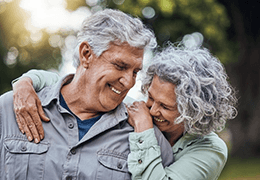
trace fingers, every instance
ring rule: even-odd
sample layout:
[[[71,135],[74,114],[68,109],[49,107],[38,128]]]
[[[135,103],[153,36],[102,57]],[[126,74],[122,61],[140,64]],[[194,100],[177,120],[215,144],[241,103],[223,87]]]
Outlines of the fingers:
[[[15,108],[17,123],[18,121],[18,126],[21,131],[23,134],[25,133],[27,137],[28,140],[31,141],[33,140],[32,135],[30,131],[27,126],[27,123],[26,123],[24,118],[21,113],[21,108]]]
[[[23,125],[18,115],[17,114],[16,112],[15,115],[17,120],[18,126],[21,132],[24,134],[24,130]],[[16,109],[15,111],[17,111]]]
[[[36,143],[38,143],[39,137],[41,141],[44,137],[44,131],[42,125],[41,119],[39,115],[38,114],[37,110],[35,110],[35,111],[31,113],[31,118],[30,120],[34,126],[32,126],[31,125],[32,129],[30,127],[30,129],[32,133]]]
[[[46,122],[49,122],[50,120],[45,114],[41,105],[41,102],[39,101],[37,101],[37,105],[38,111],[40,118],[41,119]],[[41,121],[40,124],[38,125],[41,125]],[[41,128],[42,130],[42,127]]]
[[[28,140],[31,141],[33,140],[33,138],[35,143],[39,143],[41,138],[38,132],[38,130],[36,126],[37,123],[35,122],[40,121],[40,120],[39,116],[36,115],[34,115],[38,113],[32,112],[28,113],[28,111],[22,108],[21,109],[19,113],[18,111],[18,115],[20,120],[23,127],[23,129],[26,135]],[[34,114],[31,118],[30,114]],[[43,131],[43,130],[44,129],[40,130]]]
[[[37,112],[37,108],[34,106],[30,105],[24,106],[19,104],[21,103],[15,103],[15,107],[14,109],[16,116],[17,121],[19,129],[21,130],[21,132],[26,134],[28,140],[32,142],[33,138],[35,143],[39,143],[40,139],[43,139],[44,135],[43,129],[41,125],[41,121],[39,116]],[[39,134],[38,132],[39,130]]]
[[[25,133],[29,141],[33,140],[37,143],[42,139],[44,138],[44,131],[42,125],[41,119],[44,121],[50,121],[48,117],[47,118],[42,108],[40,100],[37,95],[32,86],[32,82],[31,82],[30,78],[29,81],[25,79],[23,81],[22,79],[18,81],[13,85],[14,112],[15,111],[18,126],[22,133]]]

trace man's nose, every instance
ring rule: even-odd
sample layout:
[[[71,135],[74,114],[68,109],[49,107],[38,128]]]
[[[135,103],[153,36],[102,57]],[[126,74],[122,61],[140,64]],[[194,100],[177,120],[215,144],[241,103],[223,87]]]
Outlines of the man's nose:
[[[120,78],[120,83],[121,83],[128,89],[130,89],[134,86],[136,78],[132,75],[134,74],[130,72],[126,72],[126,74],[125,72],[122,78]]]

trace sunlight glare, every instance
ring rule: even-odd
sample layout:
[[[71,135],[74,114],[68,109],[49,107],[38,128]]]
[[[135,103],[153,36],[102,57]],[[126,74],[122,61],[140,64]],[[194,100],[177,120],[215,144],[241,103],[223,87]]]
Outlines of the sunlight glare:
[[[21,0],[20,5],[21,8],[29,12],[31,16],[29,20],[29,23],[36,28],[45,29],[50,33],[54,33],[60,30],[61,29],[72,30],[76,31],[79,29],[82,22],[87,16],[91,15],[91,14],[90,10],[86,7],[82,7],[72,12],[68,11],[66,8],[67,5],[65,0]]]

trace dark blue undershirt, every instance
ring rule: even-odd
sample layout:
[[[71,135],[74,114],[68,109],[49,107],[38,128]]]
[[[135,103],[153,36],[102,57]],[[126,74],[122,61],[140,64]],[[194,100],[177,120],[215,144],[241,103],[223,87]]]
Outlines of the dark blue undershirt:
[[[79,134],[79,139],[80,141],[83,137],[96,122],[100,119],[103,114],[100,115],[96,117],[84,120],[82,120],[75,115],[69,108],[66,103],[61,93],[60,94],[60,105],[64,108],[66,109],[76,117],[78,126]]]

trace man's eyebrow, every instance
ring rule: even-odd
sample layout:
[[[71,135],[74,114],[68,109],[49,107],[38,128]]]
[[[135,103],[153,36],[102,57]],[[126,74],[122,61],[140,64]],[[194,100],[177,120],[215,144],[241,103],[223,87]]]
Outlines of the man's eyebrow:
[[[128,68],[129,66],[130,68],[130,64],[127,63],[121,60],[115,59],[115,61],[116,63]],[[141,71],[143,67],[143,65],[140,67],[136,68],[136,70]]]
[[[127,67],[131,66],[130,65],[126,63],[121,60],[119,60],[115,59],[115,62],[123,66]]]

